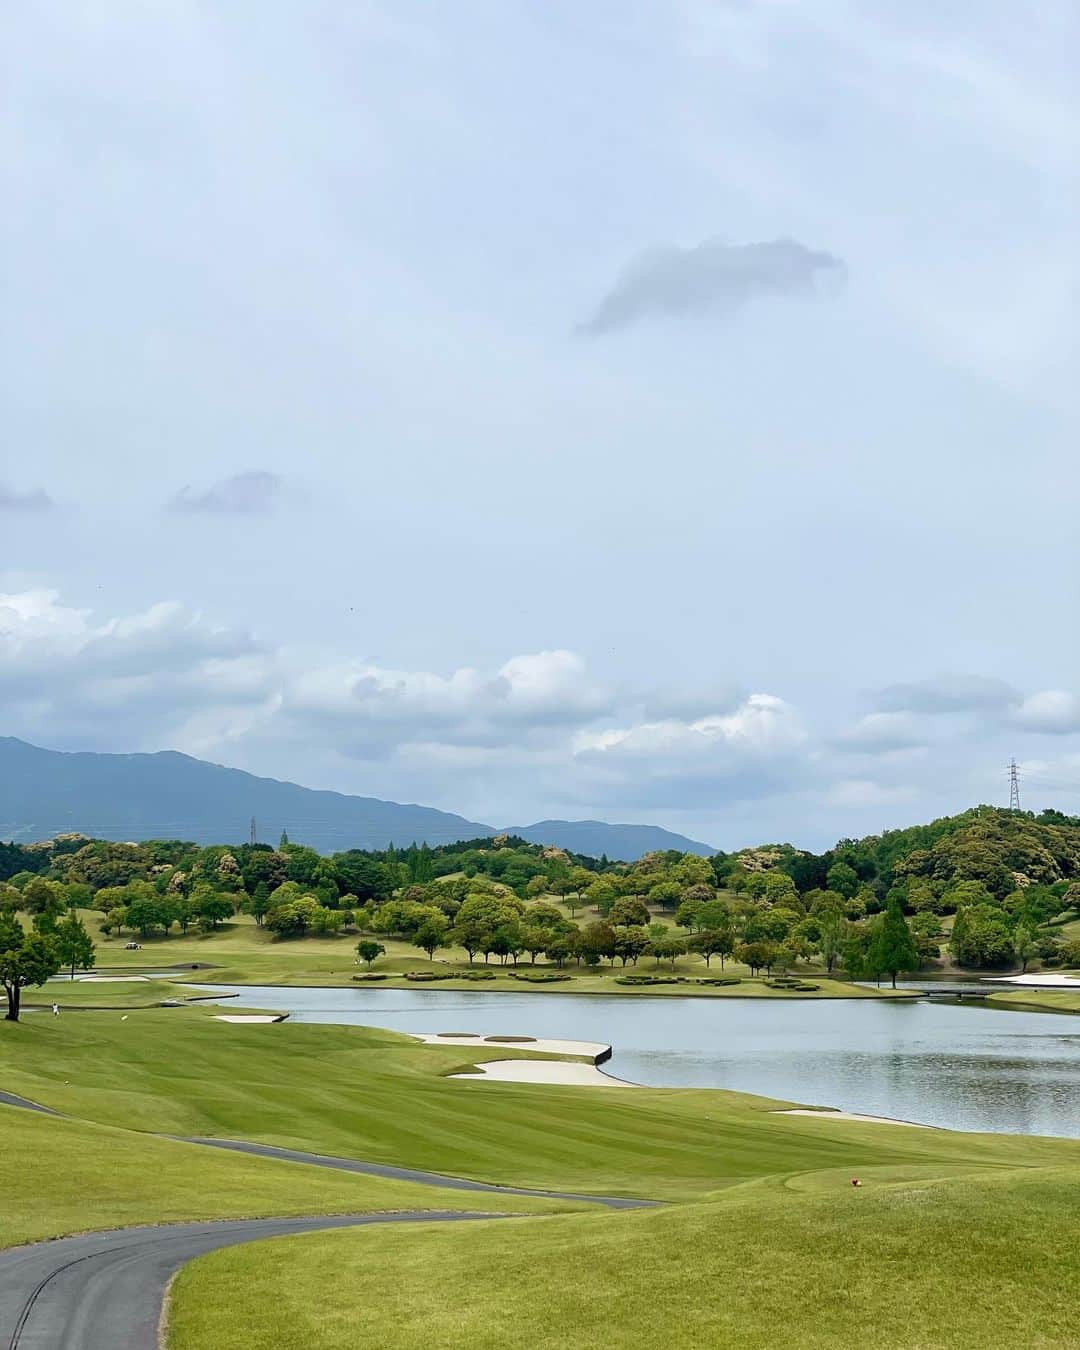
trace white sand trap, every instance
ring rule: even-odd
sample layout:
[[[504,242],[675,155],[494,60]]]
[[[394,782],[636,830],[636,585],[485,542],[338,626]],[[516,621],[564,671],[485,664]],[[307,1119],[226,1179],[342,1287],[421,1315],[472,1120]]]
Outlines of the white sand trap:
[[[904,1126],[912,1128],[934,1128],[924,1124],[877,1116],[823,1109],[789,1109],[772,1113],[777,1114],[825,1118],[832,1120],[839,1120]]]
[[[1008,977],[999,977],[992,979],[984,977],[987,983],[997,983],[1033,987],[1067,989],[1080,988],[1080,978],[1066,974],[1051,972],[1030,973]]]
[[[481,1035],[451,1036],[428,1033],[409,1033],[414,1038],[428,1044],[492,1047],[586,1057],[595,1063],[598,1059],[610,1057],[611,1048],[608,1044],[562,1039],[533,1039],[524,1037],[510,1041],[500,1038],[490,1039]]]
[[[600,1087],[635,1088],[639,1085],[615,1078],[602,1072],[595,1065],[562,1061],[526,1060],[493,1060],[477,1066],[478,1072],[450,1075],[458,1079],[486,1079],[494,1081]]]
[[[214,1020],[220,1020],[224,1022],[238,1024],[260,1024],[275,1023],[284,1019],[280,1016],[274,1015],[214,1015]]]

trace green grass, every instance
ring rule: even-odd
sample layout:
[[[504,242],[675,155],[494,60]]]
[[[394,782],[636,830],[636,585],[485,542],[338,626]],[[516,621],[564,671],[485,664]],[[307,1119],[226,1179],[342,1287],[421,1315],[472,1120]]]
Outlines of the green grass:
[[[721,1091],[650,1089],[627,1091],[457,1080],[446,1074],[506,1053],[504,1046],[426,1046],[396,1033],[372,1029],[297,1023],[239,1026],[216,1022],[200,1009],[134,1012],[125,1022],[112,1012],[29,1018],[17,1025],[0,1023],[0,1083],[10,1090],[74,1116],[110,1125],[162,1133],[242,1138],[533,1188],[691,1199],[726,1186],[770,1174],[877,1165],[922,1166],[947,1174],[957,1165],[1080,1164],[1080,1142],[970,1135],[771,1114],[778,1102]]]
[[[189,992],[168,981],[147,979],[120,982],[74,981],[50,981],[45,986],[23,990],[21,1009],[49,1009],[54,1002],[62,1009],[123,1009],[159,1007],[163,1000],[182,998]]]
[[[1013,990],[992,993],[986,1000],[987,1005],[999,1008],[1066,1013],[1080,1013],[1080,990],[1062,990],[1042,989],[1035,987],[1019,987]]]
[[[572,1208],[572,1204],[519,1197],[492,1197],[488,1207],[481,1197],[411,1183],[337,1172],[180,1143],[84,1122],[58,1119],[12,1107],[0,1106],[2,1201],[0,1205],[0,1247],[123,1225],[211,1219],[415,1209],[495,1208],[519,1213]]]
[[[213,1344],[243,1350],[351,1350],[359,1341],[409,1350],[436,1345],[474,1350],[608,1350],[659,1344],[682,1350],[734,1344],[746,1350],[857,1350],[881,1342],[897,1350],[964,1350],[994,1344],[1025,1350],[1064,1349],[1080,1343],[1080,1249],[1068,1237],[1076,1225],[1080,1169],[932,1180],[883,1177],[855,1191],[844,1174],[832,1174],[808,1190],[777,1182],[735,1190],[716,1203],[651,1212],[563,1217],[471,1226],[461,1230],[424,1228],[320,1234],[222,1250],[186,1266],[173,1287],[168,1350],[200,1350]]]

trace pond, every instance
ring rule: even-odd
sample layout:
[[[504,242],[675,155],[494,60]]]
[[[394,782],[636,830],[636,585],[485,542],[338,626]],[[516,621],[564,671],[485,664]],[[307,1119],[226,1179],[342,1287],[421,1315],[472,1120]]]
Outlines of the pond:
[[[614,1056],[604,1068],[619,1077],[654,1086],[722,1088],[959,1129],[1080,1137],[1080,1018],[911,1000],[763,1000],[419,990],[206,986],[218,992],[238,994],[228,1004],[288,1010],[296,1021],[367,1025],[408,1032],[463,1032],[590,1040],[612,1044]]]

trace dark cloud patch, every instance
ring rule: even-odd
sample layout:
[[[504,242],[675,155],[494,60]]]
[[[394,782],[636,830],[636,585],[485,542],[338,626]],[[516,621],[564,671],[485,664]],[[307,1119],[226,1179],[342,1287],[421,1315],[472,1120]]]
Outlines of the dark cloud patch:
[[[712,314],[729,315],[754,300],[770,297],[811,297],[826,293],[844,279],[847,270],[840,259],[824,251],[810,249],[795,240],[782,238],[767,242],[733,245],[712,238],[692,248],[666,247],[651,250],[632,261],[589,319],[578,328],[586,335],[601,335],[649,318],[691,318]]]
[[[876,700],[878,710],[885,712],[911,712],[935,715],[981,712],[1001,712],[1021,702],[1019,691],[1000,679],[975,675],[947,675],[921,681],[892,685],[880,691]]]
[[[42,512],[52,510],[55,504],[49,494],[42,489],[38,489],[22,492],[0,485],[0,511],[27,513]]]
[[[190,513],[250,515],[265,514],[272,510],[282,495],[284,481],[280,476],[268,471],[249,471],[223,479],[201,492],[186,486],[169,502],[170,510]]]

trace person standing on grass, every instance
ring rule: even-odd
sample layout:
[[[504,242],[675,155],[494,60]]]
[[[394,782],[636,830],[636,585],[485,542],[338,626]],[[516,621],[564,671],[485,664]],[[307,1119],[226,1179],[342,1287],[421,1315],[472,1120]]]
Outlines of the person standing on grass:
[[[54,1002],[52,1006],[52,1013],[54,1017],[59,1015],[59,1005]]]

